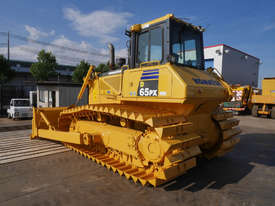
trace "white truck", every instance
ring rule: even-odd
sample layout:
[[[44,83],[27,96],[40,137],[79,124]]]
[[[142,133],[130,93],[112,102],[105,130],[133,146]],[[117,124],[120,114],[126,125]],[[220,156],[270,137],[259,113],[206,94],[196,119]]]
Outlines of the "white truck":
[[[15,119],[26,118],[32,118],[32,106],[29,99],[15,98],[17,99],[11,99],[9,108],[7,109],[8,117],[9,118]]]

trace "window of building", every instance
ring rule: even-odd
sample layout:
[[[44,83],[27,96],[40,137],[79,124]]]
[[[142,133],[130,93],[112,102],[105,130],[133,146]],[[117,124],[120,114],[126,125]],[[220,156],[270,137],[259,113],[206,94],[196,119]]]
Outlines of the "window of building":
[[[213,68],[214,66],[214,59],[205,59],[205,69],[209,68],[209,67]]]
[[[46,94],[46,90],[39,90],[39,101],[45,103],[46,101],[45,102],[46,98],[45,96]]]

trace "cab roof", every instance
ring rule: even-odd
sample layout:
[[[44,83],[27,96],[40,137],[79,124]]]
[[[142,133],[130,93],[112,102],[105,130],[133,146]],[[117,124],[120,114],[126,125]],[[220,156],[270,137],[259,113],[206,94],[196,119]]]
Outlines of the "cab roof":
[[[168,14],[164,16],[163,17],[157,18],[142,24],[136,24],[130,27],[132,32],[135,31],[137,32],[150,26],[157,23],[164,21],[168,19],[172,19],[180,23],[184,24],[188,26],[190,26],[194,29],[198,31],[203,32],[204,30],[204,28],[200,26],[196,26],[191,24],[191,23],[186,22],[181,19],[177,18],[172,14]]]

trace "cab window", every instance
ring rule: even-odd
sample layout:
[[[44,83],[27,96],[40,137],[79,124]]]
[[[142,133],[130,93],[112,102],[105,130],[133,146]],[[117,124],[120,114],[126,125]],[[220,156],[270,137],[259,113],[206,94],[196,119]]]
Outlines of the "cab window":
[[[140,33],[138,40],[138,62],[141,63],[139,62],[144,62],[149,61],[149,32],[145,32],[141,34]]]
[[[150,61],[157,60],[157,61],[161,61],[162,59],[162,31],[160,27],[152,30],[151,31],[151,42],[150,57]]]
[[[158,27],[142,33],[138,36],[138,43],[137,60],[137,64],[139,64],[143,62],[152,61],[161,61],[163,58],[163,51],[162,47],[163,43],[163,35],[162,28],[160,27]]]
[[[171,34],[171,44],[172,54],[175,58],[175,63],[187,66],[189,66],[201,69],[202,65],[201,60],[203,57],[200,51],[201,51],[201,43],[200,34],[187,29],[176,29],[174,30],[176,31]]]

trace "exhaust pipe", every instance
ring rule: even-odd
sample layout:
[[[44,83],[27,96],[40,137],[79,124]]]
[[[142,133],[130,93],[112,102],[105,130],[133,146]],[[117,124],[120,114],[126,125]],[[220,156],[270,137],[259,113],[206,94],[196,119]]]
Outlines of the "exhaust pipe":
[[[109,51],[109,56],[110,54],[109,59],[109,65],[112,71],[114,69],[115,63],[115,50],[113,44],[109,43],[108,45]]]

